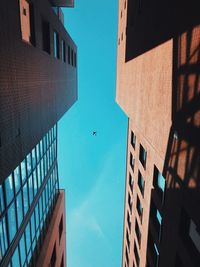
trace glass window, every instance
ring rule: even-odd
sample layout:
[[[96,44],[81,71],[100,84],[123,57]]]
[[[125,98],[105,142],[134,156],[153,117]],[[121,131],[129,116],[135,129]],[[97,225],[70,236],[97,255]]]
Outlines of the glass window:
[[[37,144],[36,147],[36,154],[37,162],[39,162],[40,158],[40,150],[39,152],[40,148],[39,144]]]
[[[22,195],[20,191],[16,199],[17,215],[18,222],[18,226],[19,228],[23,219],[23,208],[22,199]]]
[[[34,197],[37,193],[37,189],[38,191],[37,186],[37,179],[36,170],[34,170],[33,173],[33,185],[34,193]]]
[[[8,247],[8,243],[6,231],[6,227],[5,216],[0,222],[0,237],[1,253],[2,257],[5,253]]]
[[[136,138],[135,134],[131,131],[131,144],[135,150]]]
[[[35,208],[35,213],[36,225],[36,229],[38,229],[39,223],[39,214],[38,203]]]
[[[28,180],[29,195],[29,202],[31,206],[33,199],[33,188],[32,175],[31,175]]]
[[[43,155],[43,144],[41,139],[40,141],[40,146],[41,158]]]
[[[158,221],[161,226],[162,223],[162,218],[160,213],[157,209],[156,216]]]
[[[33,169],[35,169],[36,165],[36,161],[35,148],[33,148],[31,153],[32,155],[32,159]]]
[[[133,179],[131,174],[129,174],[129,184],[132,194],[133,192],[133,183],[134,185]]]
[[[143,146],[140,144],[140,146],[139,159],[144,168],[146,168],[146,165],[147,153]]]
[[[14,196],[13,188],[13,184],[12,175],[13,174],[9,175],[5,181],[5,185],[6,201],[8,207],[9,204],[12,200]]]
[[[143,209],[139,198],[137,195],[137,204],[136,205],[138,214],[142,222],[142,217]]]
[[[29,207],[28,198],[28,194],[27,183],[25,183],[23,187],[23,200],[24,204],[23,202],[24,212],[24,216],[27,212]]]
[[[134,160],[132,153],[130,153],[130,165],[134,173],[135,158]]]
[[[59,53],[59,38],[58,33],[54,31],[53,38],[54,36],[54,57],[58,59],[60,58]]]
[[[26,177],[26,163],[25,158],[21,163],[21,171],[22,183],[25,181]]]
[[[144,196],[144,188],[145,184],[144,179],[139,170],[138,172],[138,185],[140,189],[142,195]]]
[[[10,242],[12,241],[16,233],[16,223],[15,208],[15,203],[12,203],[12,204],[9,208],[7,213],[8,217],[8,222],[9,232],[9,236]]]
[[[139,246],[140,246],[141,242],[141,232],[136,218],[135,223],[135,231],[137,238]]]
[[[12,267],[19,267],[20,265],[19,252],[18,245],[17,248],[16,248],[14,253],[12,257]]]
[[[25,242],[24,234],[23,234],[20,240],[19,245],[20,243],[20,249],[21,261],[22,267],[24,265],[26,257]]]
[[[31,154],[28,154],[27,157],[27,166],[28,176],[29,176],[32,170],[31,158]]]
[[[3,196],[3,189],[1,184],[0,187],[0,216],[2,212],[3,212],[5,208]]]
[[[14,178],[15,188],[16,194],[20,189],[21,185],[20,170],[19,165],[14,171]]]
[[[65,42],[66,41],[62,40],[62,58],[63,62],[66,62],[66,47]]]
[[[30,223],[28,223],[25,230],[26,242],[27,253],[29,253],[29,252],[31,245],[31,236],[30,227]]]
[[[40,188],[42,182],[41,177],[40,168],[40,164],[38,164],[37,167],[38,183],[38,188]]]

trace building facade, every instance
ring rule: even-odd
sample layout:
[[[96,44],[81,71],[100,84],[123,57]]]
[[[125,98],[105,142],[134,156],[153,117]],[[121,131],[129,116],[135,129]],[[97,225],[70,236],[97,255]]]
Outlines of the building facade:
[[[23,0],[15,1],[9,0],[0,3],[0,100],[0,266],[18,267],[31,266],[66,266],[66,242],[64,193],[59,187],[57,156],[57,122],[63,115],[77,100],[77,47],[65,29],[63,23],[63,14],[60,6],[74,7],[74,1]],[[48,248],[48,253],[44,256],[44,248]]]
[[[77,67],[76,46],[64,27],[55,11],[55,7],[47,0],[42,1],[38,0],[29,1],[23,0],[15,1],[9,0],[0,3],[0,22],[1,26],[0,35],[0,98],[0,181],[2,182],[16,167],[42,138],[56,123],[73,104],[77,99]],[[69,1],[52,1],[57,3],[58,6]]]
[[[122,266],[158,267],[199,266],[200,262],[200,224],[199,209],[196,203],[200,201],[199,185],[200,181],[200,144],[199,139],[200,129],[200,84],[199,75],[200,19],[198,15],[199,2],[194,0],[190,4],[186,1],[155,1],[147,2],[132,0],[119,0],[118,27],[117,80],[116,101],[129,118],[127,145],[126,187],[124,214],[124,227],[122,261]]]

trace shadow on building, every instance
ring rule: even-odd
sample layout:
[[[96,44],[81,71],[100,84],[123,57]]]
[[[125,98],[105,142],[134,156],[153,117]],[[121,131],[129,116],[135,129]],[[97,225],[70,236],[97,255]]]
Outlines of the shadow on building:
[[[200,25],[194,26],[189,25],[186,31],[173,38],[173,75],[172,98],[172,124],[169,136],[167,149],[162,176],[165,177],[165,188],[164,192],[154,183],[154,189],[152,189],[148,241],[147,266],[162,267],[196,267],[200,266]],[[152,45],[157,44],[152,42],[148,48]],[[185,17],[180,17],[181,21]],[[183,30],[186,25],[183,25]],[[157,43],[161,41],[162,37]]]

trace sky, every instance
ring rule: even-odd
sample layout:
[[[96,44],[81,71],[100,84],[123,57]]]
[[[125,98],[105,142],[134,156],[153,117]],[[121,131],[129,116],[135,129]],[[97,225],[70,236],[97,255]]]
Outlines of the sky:
[[[75,9],[63,9],[65,18],[65,26],[78,47],[77,59],[78,63],[78,100],[74,105],[63,117],[58,124],[58,156],[60,187],[66,190],[67,241],[67,267],[121,267],[122,249],[123,223],[126,155],[127,131],[127,118],[115,101],[116,83],[117,13],[117,0],[105,0],[101,1],[91,0],[85,1],[75,0]],[[91,135],[93,131],[98,131],[96,136]]]

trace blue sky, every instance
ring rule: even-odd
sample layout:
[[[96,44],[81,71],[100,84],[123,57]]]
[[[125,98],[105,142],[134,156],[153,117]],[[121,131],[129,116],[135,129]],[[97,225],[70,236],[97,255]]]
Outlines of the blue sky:
[[[66,189],[67,235],[67,267],[121,267],[123,224],[126,148],[127,126],[127,118],[115,101],[117,25],[117,0],[97,1],[91,0],[85,1],[75,0],[75,9],[64,9],[65,25],[68,31],[78,46],[78,100],[59,122],[58,137],[58,154],[60,186]],[[93,129],[97,131],[97,136],[92,136]]]

